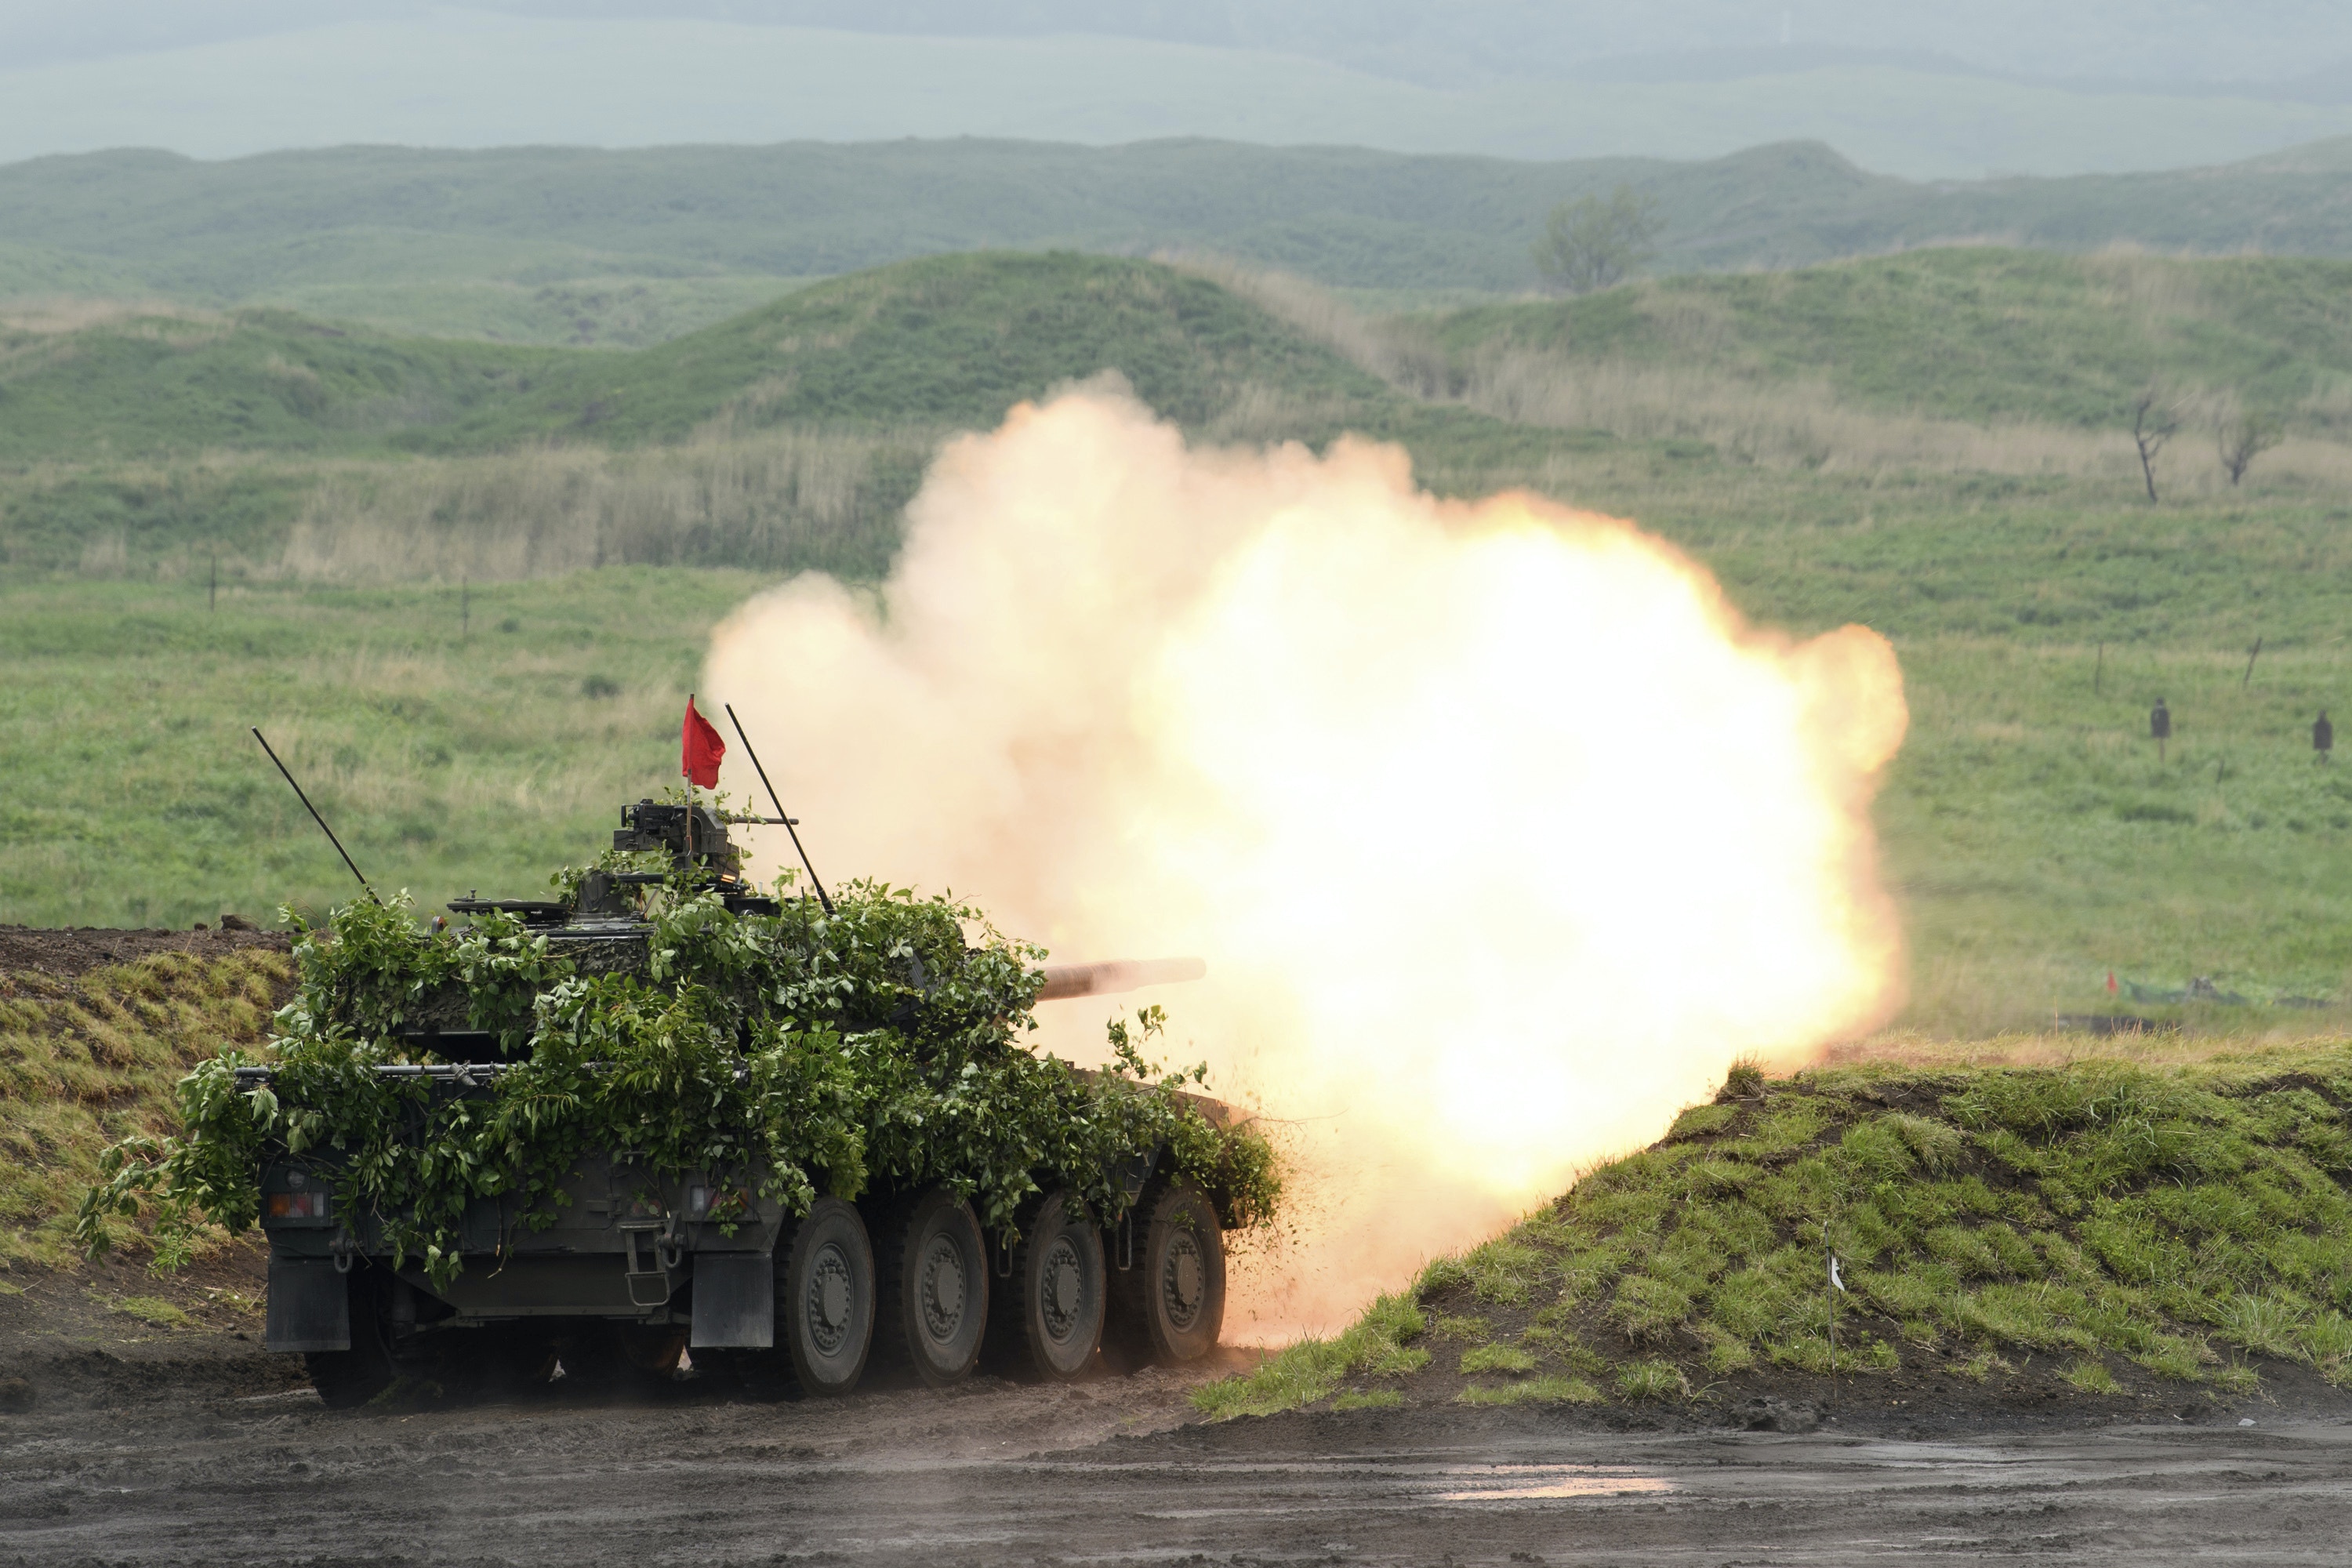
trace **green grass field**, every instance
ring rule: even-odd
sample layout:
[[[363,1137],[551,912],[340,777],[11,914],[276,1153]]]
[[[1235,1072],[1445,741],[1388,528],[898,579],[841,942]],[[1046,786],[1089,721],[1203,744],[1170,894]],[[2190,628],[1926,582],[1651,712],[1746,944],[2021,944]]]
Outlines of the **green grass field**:
[[[595,838],[614,802],[655,786],[674,764],[675,724],[710,626],[764,579],[744,572],[613,567],[554,579],[469,587],[470,637],[460,640],[458,588],[410,584],[357,587],[236,583],[207,611],[205,584],[38,578],[0,592],[11,745],[0,868],[0,919],[37,923],[185,923],[229,910],[263,916],[283,897],[316,908],[348,892],[342,872],[244,732],[254,722],[274,732],[374,878],[436,902],[472,885],[526,888]],[[1914,723],[1879,806],[1887,872],[1904,904],[1914,953],[1915,1024],[1967,1033],[2032,1025],[2053,1010],[2102,1010],[2104,974],[2176,990],[2199,973],[2254,998],[2338,996],[2352,953],[2344,887],[2352,823],[2352,766],[2315,766],[2303,734],[2312,711],[2352,687],[2352,651],[2323,635],[2341,605],[2341,565],[2296,578],[2292,558],[2336,533],[2317,513],[2278,571],[2310,592],[2273,600],[2264,650],[2245,686],[2242,627],[2162,604],[2110,620],[2110,642],[1979,630],[2013,605],[1930,598],[1906,630],[1903,595],[1888,595]],[[1736,596],[1765,622],[1810,629],[1841,621],[1866,584],[1823,602],[1812,580],[1843,574],[1850,541],[1750,540],[1720,552]],[[1955,516],[1929,513],[1874,547],[1923,576],[1952,563]],[[2178,725],[2166,765],[2141,737],[2152,697],[2168,697]]]
[[[747,573],[611,569],[546,582],[458,590],[405,584],[376,589],[235,585],[208,611],[203,585],[35,580],[0,591],[0,654],[11,674],[0,705],[12,741],[0,842],[1,920],[40,925],[185,925],[231,910],[267,922],[281,900],[318,912],[358,891],[247,731],[261,727],[373,880],[434,905],[475,887],[530,889],[597,842],[621,802],[656,791],[674,770],[678,716],[712,625],[761,582]]]
[[[2285,999],[2342,999],[2352,962],[2352,768],[2316,765],[2305,736],[2317,708],[2352,713],[2344,416],[2352,348],[2343,264],[2062,257],[1969,247],[1770,276],[1665,280],[1576,301],[1366,321],[1296,292],[1081,255],[941,258],[808,287],[722,326],[625,354],[379,337],[278,313],[20,328],[0,348],[0,645],[7,663],[0,921],[174,923],[341,897],[341,873],[244,733],[257,721],[284,740],[378,879],[436,901],[473,885],[526,888],[593,839],[612,803],[660,783],[709,626],[759,585],[803,565],[874,577],[932,443],[1067,380],[1113,367],[1200,439],[1321,441],[1351,427],[1403,442],[1423,481],[1451,494],[1519,485],[1639,521],[1694,553],[1758,622],[1802,634],[1860,620],[1895,639],[1914,719],[1877,812],[1913,953],[1912,1029],[1969,1036],[2112,1006],[2105,976],[2165,993],[2203,975],[2249,1005],[2192,1011],[2201,1026],[2243,1031],[2323,1021]],[[2208,418],[2233,404],[2273,415],[2290,437],[2236,488],[2221,478]],[[2146,501],[2123,410],[2151,382],[2167,386],[2188,423],[2158,461],[2163,504]],[[2179,726],[2162,766],[2144,733],[2158,694]]]

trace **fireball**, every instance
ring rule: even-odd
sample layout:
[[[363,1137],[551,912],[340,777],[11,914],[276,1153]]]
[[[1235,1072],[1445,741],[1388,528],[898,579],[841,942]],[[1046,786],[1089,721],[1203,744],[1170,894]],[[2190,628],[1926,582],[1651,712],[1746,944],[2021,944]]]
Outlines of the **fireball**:
[[[1209,963],[1204,984],[1152,994],[1175,1018],[1170,1052],[1286,1131],[1299,1198],[1288,1240],[1235,1279],[1233,1331],[1268,1341],[1330,1324],[1417,1267],[1566,1188],[1581,1167],[1649,1141],[1742,1056],[1788,1065],[1883,1021],[1898,1001],[1899,932],[1875,876],[1868,800],[1907,722],[1893,649],[1861,626],[1800,642],[1748,626],[1702,567],[1633,525],[1518,493],[1459,503],[1418,491],[1402,450],[1347,440],[1328,451],[1198,449],[1120,392],[1094,387],[1014,410],[999,430],[949,444],[910,508],[905,549],[877,593],[805,574],[749,603],[714,634],[706,684],[742,712],[821,867],[964,894],[1064,958],[1196,954]],[[1050,1004],[1045,1045],[1081,1061],[1100,1055],[1100,1005]]]

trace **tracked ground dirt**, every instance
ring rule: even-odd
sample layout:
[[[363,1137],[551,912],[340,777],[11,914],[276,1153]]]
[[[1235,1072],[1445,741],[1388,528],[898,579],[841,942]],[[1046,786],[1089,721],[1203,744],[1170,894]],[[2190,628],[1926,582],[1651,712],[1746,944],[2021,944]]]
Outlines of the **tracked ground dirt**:
[[[1710,1428],[1673,1409],[1595,1412],[1423,1408],[1200,1423],[1186,1398],[1192,1377],[1160,1373],[1050,1388],[979,1379],[951,1393],[884,1389],[830,1403],[751,1404],[685,1382],[627,1402],[566,1394],[563,1384],[503,1400],[442,1394],[334,1414],[244,1342],[185,1332],[161,1344],[67,1352],[50,1360],[33,1409],[0,1415],[0,1563],[1864,1563],[1920,1554],[2147,1563],[2206,1556],[2283,1563],[2337,1563],[2352,1514],[2352,1422],[2263,1402],[2123,1425],[2042,1417],[1910,1440],[1879,1411],[1830,1405],[1820,1431],[1796,1436]]]

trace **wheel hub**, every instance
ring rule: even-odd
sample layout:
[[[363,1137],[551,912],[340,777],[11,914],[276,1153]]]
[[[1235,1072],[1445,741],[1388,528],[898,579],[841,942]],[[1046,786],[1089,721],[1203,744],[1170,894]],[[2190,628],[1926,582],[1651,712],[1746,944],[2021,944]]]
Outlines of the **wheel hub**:
[[[1171,1325],[1180,1331],[1188,1331],[1196,1323],[1205,1301],[1205,1268],[1200,1243],[1191,1229],[1178,1230],[1170,1241],[1160,1274],[1162,1308]]]
[[[1076,1330],[1082,1306],[1083,1274],[1076,1247],[1066,1237],[1057,1237],[1046,1254],[1042,1269],[1040,1299],[1044,1325],[1049,1338],[1057,1342],[1067,1341]]]
[[[810,1271],[806,1291],[810,1336],[820,1352],[827,1355],[836,1353],[847,1341],[854,1294],[848,1260],[837,1244],[828,1244],[817,1254]]]
[[[925,1331],[931,1341],[944,1345],[953,1342],[963,1324],[967,1298],[967,1283],[962,1255],[949,1238],[934,1237],[925,1251],[919,1275],[919,1297]]]

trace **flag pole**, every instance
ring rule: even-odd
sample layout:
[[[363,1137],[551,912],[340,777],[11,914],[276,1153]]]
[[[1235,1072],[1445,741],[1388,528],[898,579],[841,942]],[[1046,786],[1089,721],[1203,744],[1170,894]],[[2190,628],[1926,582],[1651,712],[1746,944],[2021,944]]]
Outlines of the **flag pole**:
[[[681,775],[688,788],[687,814],[684,824],[685,840],[689,859],[694,853],[696,789],[686,737],[691,732],[692,721],[697,715],[694,692],[690,692],[685,719],[682,722],[681,747]]]

